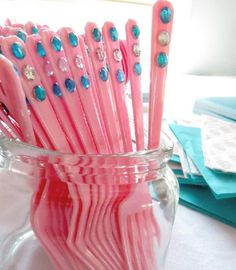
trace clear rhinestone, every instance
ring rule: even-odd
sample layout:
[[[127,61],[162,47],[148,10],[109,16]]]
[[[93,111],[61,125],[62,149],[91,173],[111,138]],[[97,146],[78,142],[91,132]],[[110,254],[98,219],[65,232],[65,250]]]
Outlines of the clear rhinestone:
[[[68,68],[68,63],[66,58],[64,57],[60,57],[58,61],[58,65],[60,70],[63,72],[67,72]]]
[[[120,62],[122,59],[122,54],[120,50],[119,49],[115,49],[113,53],[114,58],[116,62]]]
[[[105,51],[101,48],[100,47],[96,49],[96,53],[97,57],[100,62],[103,62],[106,56],[105,53]]]
[[[27,64],[27,66],[26,64],[23,68],[23,72],[25,76],[28,80],[34,80],[35,78],[35,69],[31,66]]]
[[[139,57],[141,53],[140,47],[138,43],[137,43],[133,45],[133,52],[136,57]]]
[[[76,65],[79,69],[83,69],[84,66],[83,61],[81,56],[77,55],[75,58],[75,63]]]
[[[169,31],[162,31],[158,36],[158,40],[160,45],[163,46],[165,46],[169,44],[170,42],[170,36],[168,32]]]

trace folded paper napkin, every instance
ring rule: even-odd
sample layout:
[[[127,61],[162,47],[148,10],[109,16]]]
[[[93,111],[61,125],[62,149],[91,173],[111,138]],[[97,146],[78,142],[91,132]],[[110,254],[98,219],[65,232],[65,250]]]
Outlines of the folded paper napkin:
[[[236,173],[236,122],[231,122],[227,121],[214,117],[203,115],[202,118],[202,126],[201,130],[203,151],[205,164],[208,168],[221,171],[228,173]]]
[[[216,200],[212,193],[208,187],[184,185],[180,185],[180,204],[184,205],[204,214],[205,214],[225,223],[234,227],[236,227],[236,217],[235,213],[236,203],[236,198]]]
[[[236,175],[234,174],[219,173],[206,167],[204,163],[204,158],[202,149],[201,130],[200,128],[196,128],[174,124],[170,124],[170,128],[174,133],[181,144],[183,148],[186,153],[192,160],[197,167],[200,172],[208,185],[212,191],[216,199],[232,198],[236,196]]]

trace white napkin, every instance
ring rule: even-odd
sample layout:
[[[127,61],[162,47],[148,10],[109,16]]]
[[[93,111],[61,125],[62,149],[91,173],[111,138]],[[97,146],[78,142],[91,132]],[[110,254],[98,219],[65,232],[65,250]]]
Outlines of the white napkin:
[[[221,119],[206,115],[202,115],[202,127],[201,131],[202,137],[202,144],[204,157],[205,165],[206,166],[211,169],[218,170],[228,173],[236,173],[236,122],[229,122]]]

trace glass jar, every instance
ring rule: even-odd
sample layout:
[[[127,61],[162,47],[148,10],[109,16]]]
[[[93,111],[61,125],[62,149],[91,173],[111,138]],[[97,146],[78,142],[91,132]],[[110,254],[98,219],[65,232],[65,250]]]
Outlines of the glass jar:
[[[167,137],[159,149],[119,155],[74,155],[44,150],[11,140],[3,136],[0,140],[0,270],[7,270],[50,270],[54,269],[67,270],[164,270],[164,264],[173,225],[178,199],[178,185],[176,179],[167,164],[172,152],[172,144]]]

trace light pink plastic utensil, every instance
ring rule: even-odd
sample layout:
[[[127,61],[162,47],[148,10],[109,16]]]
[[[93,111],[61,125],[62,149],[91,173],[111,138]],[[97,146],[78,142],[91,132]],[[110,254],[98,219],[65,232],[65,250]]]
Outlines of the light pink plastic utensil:
[[[160,136],[162,119],[163,111],[164,95],[166,78],[167,72],[167,68],[169,53],[169,46],[172,27],[173,15],[174,11],[172,6],[170,2],[163,0],[158,0],[153,7],[152,22],[151,57],[150,89],[149,104],[149,116],[148,139],[148,148],[151,149],[159,147],[160,141]]]
[[[102,31],[104,40],[104,44],[106,52],[109,68],[109,72],[111,77],[113,92],[115,97],[116,107],[117,109],[119,122],[121,126],[122,138],[123,139],[125,152],[132,152],[132,144],[130,128],[128,115],[125,98],[125,84],[124,86],[125,79],[125,75],[122,69],[122,65],[121,61],[122,59],[122,55],[120,50],[119,39],[113,40],[112,41],[110,33],[111,29],[116,29],[112,22],[106,22],[103,26]]]

